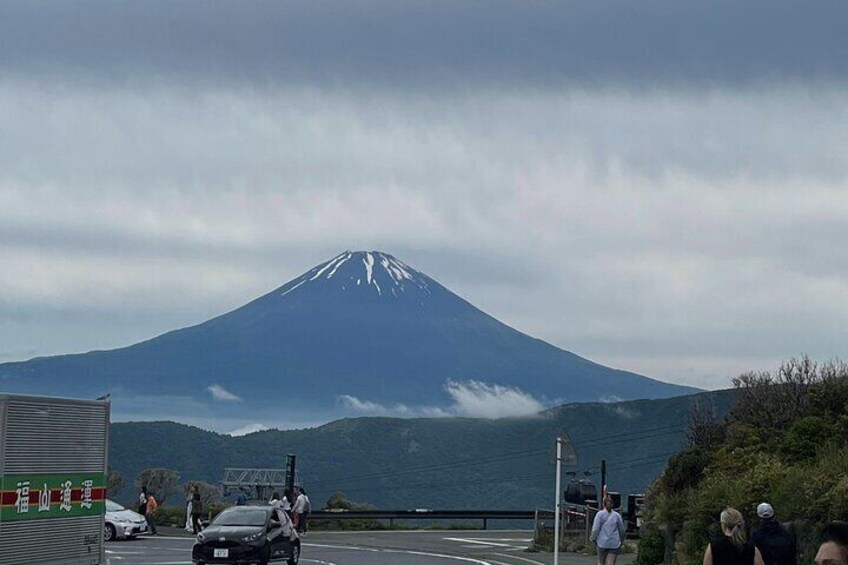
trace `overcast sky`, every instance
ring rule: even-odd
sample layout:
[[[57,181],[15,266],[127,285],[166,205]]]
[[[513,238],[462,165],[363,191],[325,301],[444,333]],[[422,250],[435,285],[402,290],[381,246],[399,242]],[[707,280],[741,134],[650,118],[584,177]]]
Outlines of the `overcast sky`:
[[[822,360],[844,355],[848,334],[848,92],[848,5],[843,1],[734,0],[386,1],[373,0],[214,2],[28,1],[0,3],[0,362],[122,346],[207,319],[244,304],[344,250],[384,250],[426,273],[477,306],[519,330],[596,361],[677,383],[720,389],[742,371],[775,368],[783,359],[803,353]]]

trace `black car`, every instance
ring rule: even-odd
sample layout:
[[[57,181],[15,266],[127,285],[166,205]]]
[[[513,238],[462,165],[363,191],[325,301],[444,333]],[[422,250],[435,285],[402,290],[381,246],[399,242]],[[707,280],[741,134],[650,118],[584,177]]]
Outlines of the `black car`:
[[[266,564],[270,562],[286,561],[290,565],[297,565],[300,554],[300,540],[288,515],[279,508],[270,506],[246,506],[232,506],[221,512],[198,536],[192,551],[192,560],[197,565],[222,563],[233,564]]]

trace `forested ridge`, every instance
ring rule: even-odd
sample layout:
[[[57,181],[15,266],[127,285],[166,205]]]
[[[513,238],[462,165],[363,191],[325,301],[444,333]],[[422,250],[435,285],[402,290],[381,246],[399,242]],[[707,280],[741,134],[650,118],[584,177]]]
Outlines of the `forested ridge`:
[[[362,418],[338,420],[316,428],[296,430],[269,430],[235,438],[169,422],[113,423],[110,441],[110,463],[129,486],[146,467],[175,469],[183,482],[199,480],[217,484],[225,467],[282,468],[288,452],[298,456],[298,476],[318,506],[339,490],[355,500],[370,503],[382,509],[431,508],[464,509],[514,509],[551,508],[554,491],[554,449],[556,436],[564,434],[570,438],[578,461],[564,470],[573,476],[598,483],[601,459],[607,461],[608,483],[622,493],[642,492],[661,472],[668,458],[682,448],[691,407],[694,402],[710,403],[722,417],[728,411],[735,393],[729,390],[668,399],[563,405],[528,418],[477,419],[465,418]],[[125,488],[115,498],[129,501],[133,498],[132,488]]]

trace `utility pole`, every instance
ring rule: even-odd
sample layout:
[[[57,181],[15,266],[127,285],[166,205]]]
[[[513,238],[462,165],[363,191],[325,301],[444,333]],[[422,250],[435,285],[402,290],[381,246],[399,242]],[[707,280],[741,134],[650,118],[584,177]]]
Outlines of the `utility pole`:
[[[293,496],[293,489],[295,481],[296,463],[296,455],[292,454],[288,454],[286,458],[286,468],[285,485],[286,491],[283,495],[289,498],[290,502],[293,502],[292,498]]]
[[[562,449],[563,439],[557,436],[556,445],[557,450],[556,455],[556,478],[555,483],[556,493],[555,506],[554,544],[554,557],[553,564],[558,565],[560,536],[561,492],[561,476],[562,454]]]

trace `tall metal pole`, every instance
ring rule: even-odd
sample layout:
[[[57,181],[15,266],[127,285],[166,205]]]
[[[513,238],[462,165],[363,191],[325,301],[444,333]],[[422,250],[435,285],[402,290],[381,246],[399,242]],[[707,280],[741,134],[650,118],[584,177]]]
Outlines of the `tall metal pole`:
[[[558,565],[560,534],[560,515],[561,507],[560,503],[561,495],[561,475],[562,453],[562,438],[558,437],[556,441],[557,446],[556,463],[556,478],[555,482],[556,488],[555,511],[554,540],[554,555],[553,564]]]

